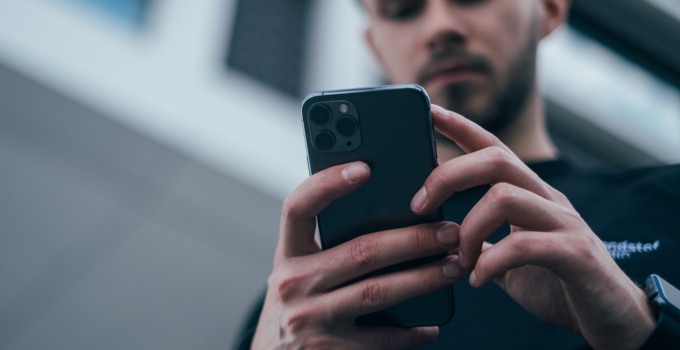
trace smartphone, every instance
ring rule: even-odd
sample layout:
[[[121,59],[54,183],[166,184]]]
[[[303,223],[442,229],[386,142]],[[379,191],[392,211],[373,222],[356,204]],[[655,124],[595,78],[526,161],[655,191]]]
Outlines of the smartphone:
[[[304,100],[302,106],[302,117],[306,140],[308,163],[311,175],[332,166],[355,161],[364,161],[371,169],[371,177],[356,191],[337,200],[319,214],[317,220],[322,248],[327,249],[368,233],[432,222],[443,221],[443,210],[439,209],[425,215],[415,215],[410,208],[411,199],[422,186],[431,172],[437,165],[437,159],[429,97],[421,86],[413,84],[402,84],[358,89],[326,91],[310,94]],[[390,325],[407,327],[444,324],[452,318],[454,312],[453,289],[449,286],[432,293],[415,298],[381,311],[357,318],[357,325]],[[435,260],[444,256],[440,255],[399,264],[374,273],[386,273]]]

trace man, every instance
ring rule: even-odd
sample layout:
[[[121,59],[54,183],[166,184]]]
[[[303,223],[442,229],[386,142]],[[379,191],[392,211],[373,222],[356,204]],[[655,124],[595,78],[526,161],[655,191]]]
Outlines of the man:
[[[391,83],[417,82],[425,87],[434,103],[432,114],[438,133],[454,142],[439,146],[440,164],[413,199],[411,207],[415,213],[425,213],[443,204],[451,222],[422,225],[366,235],[323,252],[314,240],[315,216],[332,201],[360,187],[370,176],[369,166],[359,162],[333,167],[309,177],[284,202],[279,241],[264,303],[252,340],[252,349],[287,348],[410,348],[428,344],[434,348],[563,348],[636,349],[659,340],[656,314],[639,284],[648,273],[658,273],[675,283],[680,282],[680,275],[664,262],[679,245],[680,226],[672,217],[680,208],[680,168],[672,167],[612,173],[589,173],[562,161],[546,130],[542,101],[537,88],[535,60],[538,42],[563,23],[569,7],[568,0],[364,0],[362,4],[371,18],[365,37]],[[367,328],[353,325],[355,318],[460,280],[455,286],[457,313],[447,326],[405,329],[390,327]],[[347,284],[354,278],[387,265],[448,251],[451,255],[434,264]],[[615,263],[602,239],[640,252],[633,258]],[[502,226],[510,224],[509,234]]]

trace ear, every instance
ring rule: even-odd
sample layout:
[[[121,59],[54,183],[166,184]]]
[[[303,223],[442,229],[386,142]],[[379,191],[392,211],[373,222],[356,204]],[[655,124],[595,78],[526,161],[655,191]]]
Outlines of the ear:
[[[570,0],[540,0],[543,16],[541,31],[541,38],[546,37],[556,29],[566,22],[570,4]]]

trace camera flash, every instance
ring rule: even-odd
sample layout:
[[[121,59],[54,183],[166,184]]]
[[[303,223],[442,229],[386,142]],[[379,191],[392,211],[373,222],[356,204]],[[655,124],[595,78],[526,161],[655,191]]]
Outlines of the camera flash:
[[[347,113],[348,109],[349,109],[347,104],[345,103],[343,103],[339,105],[339,109],[341,113]]]

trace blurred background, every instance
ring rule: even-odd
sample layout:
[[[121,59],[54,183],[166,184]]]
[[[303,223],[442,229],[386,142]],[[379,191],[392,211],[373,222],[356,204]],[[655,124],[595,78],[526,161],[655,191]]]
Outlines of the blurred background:
[[[1,0],[0,5],[0,349],[230,349],[243,318],[265,285],[276,243],[281,200],[308,175],[299,112],[301,98],[311,91],[381,84],[384,80],[362,41],[364,17],[354,1],[270,0]],[[547,97],[550,127],[564,155],[587,166],[611,165],[619,167],[680,162],[680,6],[676,0],[575,0],[569,24],[542,44],[540,56],[541,85]]]

